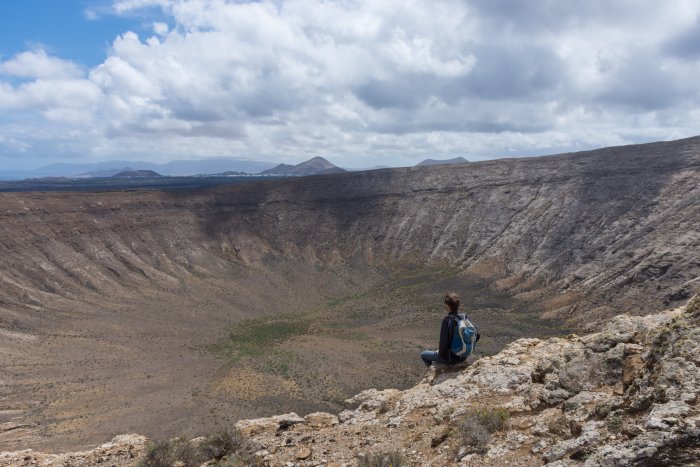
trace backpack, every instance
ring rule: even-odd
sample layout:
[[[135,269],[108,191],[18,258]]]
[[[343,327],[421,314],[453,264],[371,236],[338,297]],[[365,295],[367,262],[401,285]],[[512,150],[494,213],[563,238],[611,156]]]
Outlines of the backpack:
[[[456,355],[465,358],[471,354],[475,349],[478,333],[476,327],[467,319],[466,315],[460,313],[452,319],[456,320],[456,324],[453,328],[453,335],[450,348],[451,352]]]

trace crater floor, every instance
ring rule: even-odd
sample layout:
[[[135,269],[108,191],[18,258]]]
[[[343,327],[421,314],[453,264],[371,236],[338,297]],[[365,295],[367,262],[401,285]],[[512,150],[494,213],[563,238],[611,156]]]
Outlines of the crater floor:
[[[395,270],[356,271],[342,266],[313,268],[297,265],[292,269],[306,273],[289,278],[280,264],[277,271],[249,271],[227,281],[194,278],[172,290],[147,290],[129,295],[90,298],[55,304],[43,332],[2,331],[3,372],[1,424],[5,431],[0,434],[3,449],[34,448],[44,450],[84,449],[124,432],[135,432],[159,439],[185,434],[196,436],[222,426],[230,426],[235,420],[288,412],[339,411],[344,400],[366,388],[410,387],[425,374],[417,353],[424,348],[435,348],[442,314],[441,298],[446,290],[459,290],[472,319],[485,331],[477,355],[492,354],[517,337],[554,335],[565,331],[555,322],[540,319],[523,304],[452,268],[429,267]],[[292,292],[305,289],[305,297],[295,297]]]

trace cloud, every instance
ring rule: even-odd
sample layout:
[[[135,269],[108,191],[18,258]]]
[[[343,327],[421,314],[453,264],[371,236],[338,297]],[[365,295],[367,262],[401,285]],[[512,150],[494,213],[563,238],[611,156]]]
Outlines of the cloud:
[[[700,56],[700,17],[696,22],[679,34],[669,40],[665,45],[665,50],[671,54],[682,59],[686,59],[697,60]]]
[[[83,75],[81,67],[73,62],[50,56],[42,49],[23,52],[16,55],[9,60],[0,63],[0,74],[8,75],[21,78],[38,79],[44,79],[48,78],[56,80],[77,78]]]
[[[153,9],[160,13],[149,37],[127,30],[115,38],[103,63],[89,70],[38,49],[20,53],[0,64],[0,107],[18,116],[0,123],[2,152],[20,147],[27,157],[47,150],[55,137],[59,154],[85,154],[91,157],[192,157],[232,155],[297,162],[312,154],[323,154],[346,167],[413,163],[424,158],[460,155],[473,159],[503,155],[529,154],[700,134],[696,109],[700,101],[697,89],[700,4],[694,1],[613,0],[569,3],[544,0],[524,2],[447,0],[436,2],[409,0],[368,1],[272,0],[241,2],[218,0],[115,0],[110,14],[152,18]]]
[[[154,33],[160,36],[166,36],[169,31],[169,27],[167,23],[160,22],[157,22],[153,23],[153,29]]]

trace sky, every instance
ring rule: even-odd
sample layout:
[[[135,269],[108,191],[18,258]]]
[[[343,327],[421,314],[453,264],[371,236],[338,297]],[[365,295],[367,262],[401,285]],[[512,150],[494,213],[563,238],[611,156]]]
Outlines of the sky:
[[[281,0],[259,1],[196,0],[10,0],[0,2],[0,169],[23,170],[58,162],[86,163],[113,160],[138,160],[161,163],[172,160],[223,157],[295,163],[320,155],[343,167],[408,166],[427,158],[444,159],[460,156],[472,160],[547,154],[642,142],[676,139],[700,134],[700,3],[696,0],[381,0]]]

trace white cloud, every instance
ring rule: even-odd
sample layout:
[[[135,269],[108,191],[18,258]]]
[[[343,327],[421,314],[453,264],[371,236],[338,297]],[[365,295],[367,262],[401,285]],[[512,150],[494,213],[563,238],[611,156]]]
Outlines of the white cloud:
[[[14,88],[6,84],[0,83],[0,109],[19,111],[30,111],[45,112],[62,109],[72,109],[87,112],[94,110],[103,97],[101,91],[93,82],[83,79],[61,80],[56,81],[46,80],[37,80],[22,84]]]
[[[0,64],[0,73],[20,80],[0,79],[0,108],[26,114],[12,125],[0,127],[4,141],[23,142],[26,154],[45,150],[54,135],[72,134],[70,141],[60,140],[63,153],[73,151],[99,157],[197,157],[211,155],[235,155],[297,162],[312,154],[322,154],[343,165],[412,164],[425,157],[517,155],[700,134],[697,111],[700,98],[695,81],[700,65],[694,58],[700,3],[688,0],[666,2],[621,0],[571,3],[490,1],[349,0],[345,1],[300,0],[245,2],[218,0],[116,0],[111,7],[114,14],[136,16],[153,7],[161,11],[167,22],[152,23],[153,37],[141,37],[127,30],[115,38],[105,62],[89,70],[40,50],[24,52]],[[42,126],[42,132],[31,131],[31,125]]]
[[[21,78],[37,78],[42,79],[46,78],[55,79],[68,79],[80,77],[83,73],[81,67],[73,62],[50,56],[43,50],[28,51],[20,53],[9,60],[0,63],[0,74],[4,74]]]
[[[169,27],[167,23],[160,22],[157,22],[153,23],[153,30],[155,34],[162,36],[166,35],[169,31]]]

